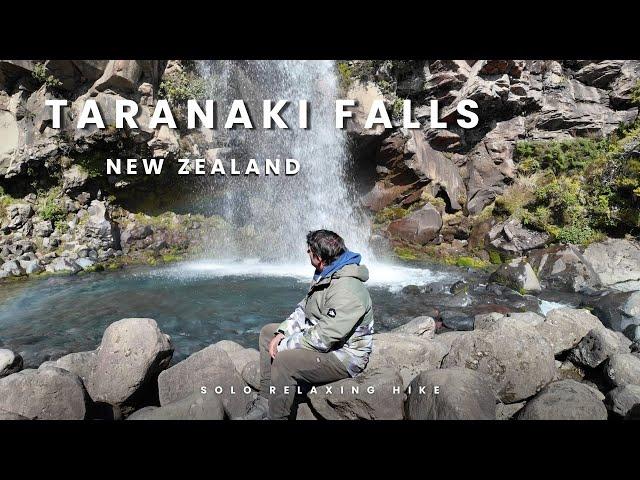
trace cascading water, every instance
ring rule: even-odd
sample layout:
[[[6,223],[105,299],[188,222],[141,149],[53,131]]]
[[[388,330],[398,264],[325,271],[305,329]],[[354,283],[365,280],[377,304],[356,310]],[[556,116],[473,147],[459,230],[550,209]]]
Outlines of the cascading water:
[[[369,260],[368,238],[370,234],[369,221],[358,207],[358,201],[347,178],[349,155],[345,132],[334,127],[335,101],[339,97],[335,61],[204,61],[199,63],[200,72],[208,81],[209,89],[207,97],[217,101],[219,112],[227,110],[234,99],[244,99],[256,129],[235,128],[225,131],[224,148],[218,151],[224,161],[234,157],[241,166],[252,157],[258,160],[295,158],[301,167],[296,175],[227,176],[210,181],[205,193],[211,200],[214,209],[235,227],[224,239],[217,234],[209,240],[217,252],[222,251],[229,257],[250,257],[279,262],[307,262],[305,236],[308,231],[321,228],[333,230],[343,236],[349,249],[361,252]],[[290,128],[262,129],[262,100],[288,100],[289,104],[279,113]],[[309,107],[309,129],[298,128],[298,103],[307,99]]]

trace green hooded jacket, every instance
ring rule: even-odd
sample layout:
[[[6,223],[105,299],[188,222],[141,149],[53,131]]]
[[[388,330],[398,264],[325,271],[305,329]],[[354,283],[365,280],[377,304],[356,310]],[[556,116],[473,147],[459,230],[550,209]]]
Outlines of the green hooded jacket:
[[[321,352],[334,352],[353,377],[365,369],[372,351],[374,322],[371,298],[364,284],[369,278],[368,268],[363,265],[347,264],[330,275],[312,283],[306,296],[298,305],[296,309],[278,328],[285,336],[278,346],[278,351],[299,348],[304,348]]]

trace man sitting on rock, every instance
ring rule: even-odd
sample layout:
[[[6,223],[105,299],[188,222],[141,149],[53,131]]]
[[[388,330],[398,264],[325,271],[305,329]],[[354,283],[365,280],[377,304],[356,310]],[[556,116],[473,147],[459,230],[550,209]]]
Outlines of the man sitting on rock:
[[[260,395],[244,419],[288,419],[291,414],[298,388],[320,385],[355,376],[365,369],[372,349],[373,337],[373,315],[371,298],[364,284],[369,276],[367,267],[359,264],[362,256],[346,249],[343,239],[334,232],[327,230],[316,230],[307,235],[307,252],[315,271],[313,281],[307,294],[290,316],[280,324],[268,324],[262,328],[259,341],[260,355]]]

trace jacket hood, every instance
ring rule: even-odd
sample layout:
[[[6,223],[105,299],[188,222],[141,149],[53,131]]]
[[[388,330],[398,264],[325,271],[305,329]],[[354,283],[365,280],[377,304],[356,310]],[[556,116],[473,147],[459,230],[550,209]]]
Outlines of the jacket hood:
[[[318,278],[325,278],[330,276],[335,272],[339,270],[346,265],[354,264],[359,265],[361,259],[361,255],[357,253],[347,250],[342,254],[332,263],[324,268],[321,272]]]
[[[349,264],[344,266],[333,274],[333,278],[347,277],[351,277],[356,278],[362,282],[366,282],[369,278],[369,273],[368,268],[364,265]]]

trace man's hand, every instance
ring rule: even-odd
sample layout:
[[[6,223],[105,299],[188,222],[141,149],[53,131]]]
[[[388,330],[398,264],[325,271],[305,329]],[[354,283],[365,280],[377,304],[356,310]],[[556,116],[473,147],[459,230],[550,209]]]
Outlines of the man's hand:
[[[277,347],[280,342],[280,341],[286,336],[281,333],[277,333],[277,334],[271,341],[269,345],[269,349],[268,349],[272,359],[275,359],[276,354],[278,353],[277,351]]]

